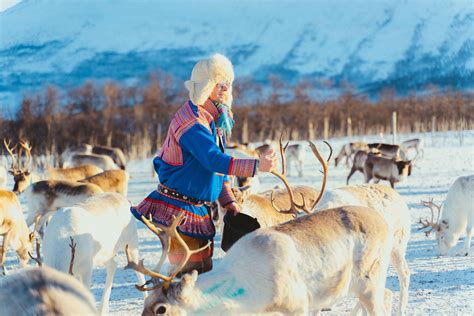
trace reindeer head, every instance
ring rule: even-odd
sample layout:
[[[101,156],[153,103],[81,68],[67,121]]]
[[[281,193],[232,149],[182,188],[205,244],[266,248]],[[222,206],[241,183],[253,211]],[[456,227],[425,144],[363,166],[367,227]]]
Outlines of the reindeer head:
[[[162,243],[163,249],[159,263],[152,271],[144,266],[143,259],[137,263],[132,260],[128,250],[128,244],[125,249],[128,263],[125,269],[132,269],[143,274],[151,277],[151,280],[140,286],[136,285],[136,288],[141,291],[152,291],[145,301],[144,308],[142,315],[175,315],[186,314],[184,307],[192,304],[192,300],[196,297],[193,293],[197,277],[197,271],[194,270],[190,273],[183,275],[180,281],[175,281],[175,278],[185,266],[191,255],[200,252],[210,246],[210,242],[205,246],[192,251],[179,234],[176,228],[182,219],[182,214],[174,219],[172,223],[169,227],[155,223],[143,216],[141,218],[143,222],[153,233],[157,235]],[[168,277],[159,273],[161,267],[169,251],[169,246],[172,238],[175,239],[181,246],[185,253],[182,260],[173,270]],[[154,285],[149,288],[145,287],[150,284]]]
[[[436,235],[438,255],[446,255],[449,250],[456,245],[457,239],[453,237],[453,234],[448,234],[449,226],[448,221],[444,219],[440,221],[441,209],[442,205],[438,205],[433,202],[433,198],[428,201],[422,201],[422,205],[423,205],[429,208],[431,212],[431,220],[419,220],[419,223],[423,225],[418,230],[430,227],[432,228],[424,233],[429,236],[432,231],[435,231]],[[437,217],[434,221],[435,214],[435,207],[437,211]]]
[[[198,275],[197,271],[193,270],[192,272],[184,275],[179,281],[175,281],[166,286],[165,287],[162,281],[153,278],[153,283],[156,283],[153,291],[145,300],[142,315],[146,316],[165,315],[184,315],[186,314],[185,310],[180,306],[185,305],[190,305],[195,297],[193,294]]]
[[[12,148],[10,148],[10,140],[4,139],[4,145],[11,158],[11,163],[9,173],[13,174],[14,181],[14,185],[13,192],[18,193],[23,192],[30,183],[31,175],[29,169],[22,164],[22,156],[23,150],[25,150],[26,156],[26,160],[25,165],[28,166],[31,160],[31,151],[32,147],[24,140],[20,140],[20,142],[16,145]],[[14,153],[15,149],[17,152],[17,159]],[[22,147],[18,150],[18,144]]]
[[[408,161],[397,161],[395,162],[397,166],[399,176],[406,177],[411,175],[412,161],[410,160]]]
[[[457,242],[457,238],[454,238],[454,234],[448,233],[449,228],[449,224],[447,220],[442,220],[438,225],[436,232],[437,246],[438,254],[443,256],[447,254],[450,249],[455,246]]]
[[[237,202],[238,203],[242,205],[251,193],[251,185],[245,185],[247,186],[232,187],[232,189],[231,189]]]

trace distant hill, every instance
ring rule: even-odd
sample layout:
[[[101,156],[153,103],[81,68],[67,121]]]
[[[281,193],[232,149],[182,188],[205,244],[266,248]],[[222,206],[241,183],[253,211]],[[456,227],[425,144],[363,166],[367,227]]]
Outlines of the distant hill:
[[[111,79],[127,83],[145,78],[150,72],[159,69],[183,79],[188,77],[194,62],[217,51],[228,55],[235,64],[237,77],[251,76],[257,80],[264,80],[271,74],[277,75],[292,83],[303,77],[331,79],[336,85],[345,79],[355,85],[359,91],[372,93],[390,85],[400,91],[420,88],[429,83],[459,89],[471,89],[474,85],[474,2],[470,0],[366,1],[291,1],[287,0],[269,1],[232,0],[220,1],[132,1],[128,0],[100,1],[96,0],[68,1],[24,0],[0,13],[0,102],[5,106],[26,91],[33,91],[47,83],[68,87],[80,85],[87,79]]]

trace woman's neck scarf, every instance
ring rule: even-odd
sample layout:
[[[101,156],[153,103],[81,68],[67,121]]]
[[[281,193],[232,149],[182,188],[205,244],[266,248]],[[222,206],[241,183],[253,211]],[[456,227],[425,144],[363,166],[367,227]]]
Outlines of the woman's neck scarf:
[[[219,118],[217,122],[217,127],[226,133],[226,134],[231,135],[231,133],[233,126],[234,122],[233,118],[233,114],[230,108],[226,105],[213,100],[211,100],[212,102],[216,107],[219,113]]]

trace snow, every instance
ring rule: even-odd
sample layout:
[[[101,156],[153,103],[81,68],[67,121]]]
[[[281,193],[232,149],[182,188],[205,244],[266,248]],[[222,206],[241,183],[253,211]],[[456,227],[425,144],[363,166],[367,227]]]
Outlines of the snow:
[[[409,315],[435,314],[442,315],[470,315],[474,309],[474,256],[458,257],[454,256],[438,257],[434,251],[435,243],[432,237],[426,238],[423,232],[417,230],[419,218],[429,216],[429,211],[420,205],[420,200],[434,198],[435,202],[443,201],[450,186],[458,176],[474,174],[474,131],[399,135],[400,141],[416,137],[422,138],[425,143],[425,155],[413,170],[412,176],[405,182],[399,184],[396,188],[406,200],[411,211],[412,227],[412,236],[408,245],[407,258],[412,273],[409,295]],[[110,311],[111,315],[139,315],[143,306],[143,299],[140,292],[132,286],[137,282],[135,273],[118,268],[116,273],[111,294]],[[152,177],[152,158],[141,161],[131,161],[127,167],[131,174],[128,198],[135,204],[139,203],[146,195],[156,187],[157,179]],[[152,266],[158,261],[160,254],[159,240],[141,224],[139,224],[140,253],[146,265]],[[305,153],[304,178],[297,177],[295,167],[289,175],[289,183],[320,186],[321,180],[320,169],[308,147]],[[345,179],[349,170],[342,166],[336,167],[331,162],[327,190],[345,185]],[[105,269],[99,267],[94,270],[91,290],[98,302],[101,298],[105,277]],[[354,299],[347,299],[332,307],[332,311],[322,313],[326,315],[336,315],[347,314],[355,303]],[[397,305],[399,287],[395,272],[391,267],[386,286],[394,292],[394,309]],[[280,183],[275,177],[265,174],[260,176],[262,191]],[[11,273],[19,267],[14,251],[8,250],[6,264]],[[350,140],[345,138],[329,139],[336,154],[342,145]],[[217,234],[216,240],[215,263],[225,255],[220,248],[221,234]],[[351,140],[381,141],[379,136],[355,137]],[[363,176],[357,172],[351,179],[352,184],[363,183]],[[126,265],[125,255],[120,254],[117,259],[120,268]],[[327,154],[325,146],[319,140],[317,144],[321,151]],[[464,240],[461,240],[453,252],[460,249]],[[26,204],[22,196],[22,206],[26,209]]]
[[[462,43],[472,38],[472,33],[465,29],[453,33],[453,21],[468,18],[474,9],[471,2],[466,0],[447,1],[341,1],[247,1],[227,0],[224,5],[215,1],[154,1],[144,0],[133,2],[124,0],[110,1],[69,1],[43,0],[21,2],[0,14],[2,30],[0,49],[5,49],[19,45],[47,45],[56,42],[60,45],[55,52],[42,57],[31,63],[24,63],[23,59],[14,62],[10,71],[47,72],[57,67],[66,73],[95,53],[106,52],[126,53],[152,50],[189,48],[195,46],[204,51],[211,49],[226,52],[238,47],[255,46],[256,50],[245,59],[245,66],[238,70],[241,75],[250,74],[262,67],[283,63],[290,68],[305,74],[324,71],[328,76],[339,74],[352,58],[358,57],[378,73],[378,77],[385,77],[411,47],[418,26],[424,24],[421,36],[417,44],[421,54],[437,52],[445,42],[452,40]],[[84,49],[89,53],[69,59],[76,52]]]

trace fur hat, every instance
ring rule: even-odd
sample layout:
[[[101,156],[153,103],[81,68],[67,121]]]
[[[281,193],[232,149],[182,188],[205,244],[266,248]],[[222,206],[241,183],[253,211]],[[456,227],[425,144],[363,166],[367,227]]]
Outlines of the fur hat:
[[[228,58],[221,54],[215,54],[208,59],[204,59],[196,63],[192,71],[191,79],[185,82],[185,86],[188,90],[190,100],[195,104],[202,105],[211,94],[216,84],[222,81],[225,81],[230,83],[227,95],[228,96],[224,103],[231,108],[232,100],[232,84],[234,77],[233,65]]]

